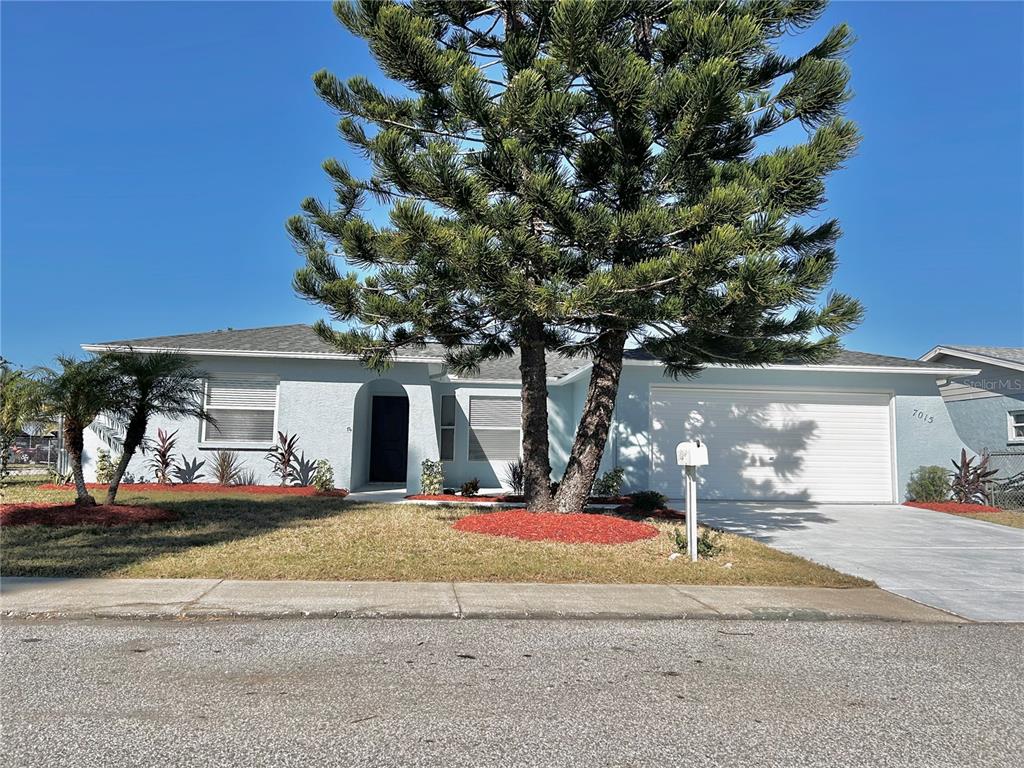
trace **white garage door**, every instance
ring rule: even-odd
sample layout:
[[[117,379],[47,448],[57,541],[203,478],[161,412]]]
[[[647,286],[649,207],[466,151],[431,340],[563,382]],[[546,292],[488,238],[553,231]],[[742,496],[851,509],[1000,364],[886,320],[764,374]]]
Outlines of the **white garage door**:
[[[709,466],[700,469],[699,498],[749,500],[763,499],[826,502],[893,502],[889,395],[853,393],[765,392],[742,390],[700,390],[682,387],[656,386],[651,388],[651,487],[673,498],[681,495],[680,468],[675,465],[675,447],[680,441],[700,439],[709,445]]]

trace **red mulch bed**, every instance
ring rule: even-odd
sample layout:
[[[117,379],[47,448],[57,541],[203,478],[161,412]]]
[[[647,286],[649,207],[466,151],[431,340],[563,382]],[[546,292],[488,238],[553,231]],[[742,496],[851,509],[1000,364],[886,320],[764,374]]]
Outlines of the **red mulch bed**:
[[[20,503],[16,504],[0,505],[0,526],[20,526],[35,525],[58,526],[93,525],[109,526],[172,521],[178,517],[175,513],[159,508],[134,505],[99,505],[91,507],[79,507],[73,504]]]
[[[953,502],[926,502],[908,501],[903,504],[912,507],[957,514],[969,514],[984,513],[989,514],[1002,512],[1003,510],[991,506],[976,504]]]
[[[521,503],[525,501],[525,496],[508,494],[493,496],[480,495],[469,497],[456,494],[439,494],[435,495],[418,494],[405,496],[409,500],[417,500],[476,503],[487,502]],[[628,497],[592,497],[588,500],[588,504],[610,504],[629,505],[633,501]]]
[[[321,494],[314,486],[244,485],[223,485],[212,483],[170,484],[144,483],[123,483],[118,486],[119,490],[125,491],[187,493],[202,493],[221,492],[254,495],[329,496],[343,498],[349,494],[348,489],[337,489]],[[49,483],[38,486],[41,490],[74,490],[74,485],[58,485]],[[87,483],[89,489],[106,489],[108,485],[100,483]]]
[[[533,541],[554,541],[568,543],[618,544],[653,538],[659,536],[659,531],[651,525],[605,515],[530,513],[523,509],[517,509],[467,516],[454,524],[455,530]]]

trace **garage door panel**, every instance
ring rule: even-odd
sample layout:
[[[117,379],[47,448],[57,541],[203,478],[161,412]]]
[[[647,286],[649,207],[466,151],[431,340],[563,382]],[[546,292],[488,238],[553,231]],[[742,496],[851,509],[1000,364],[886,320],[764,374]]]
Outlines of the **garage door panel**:
[[[708,444],[710,465],[700,471],[700,494],[702,498],[741,499],[776,499],[848,502],[890,502],[892,498],[892,465],[888,395],[856,393],[709,391],[677,387],[653,387],[651,391],[651,486],[671,496],[680,496],[680,471],[674,461],[674,445],[683,440],[700,439]]]

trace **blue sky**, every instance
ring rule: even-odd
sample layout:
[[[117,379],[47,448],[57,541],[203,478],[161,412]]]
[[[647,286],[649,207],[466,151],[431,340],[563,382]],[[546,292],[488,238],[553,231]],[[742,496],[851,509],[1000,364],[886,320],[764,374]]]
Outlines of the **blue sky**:
[[[58,352],[76,352],[81,342],[316,320],[323,312],[293,296],[289,280],[298,263],[282,227],[304,196],[329,194],[319,163],[329,155],[347,159],[332,112],[315,97],[309,76],[323,66],[344,77],[362,73],[381,81],[365,48],[337,25],[327,3],[2,3],[2,35],[2,192],[0,352],[22,366],[48,362]],[[866,137],[857,158],[830,181],[827,214],[840,217],[845,233],[835,287],[859,297],[868,308],[866,322],[845,340],[849,348],[916,357],[937,343],[1024,345],[1024,5],[1016,3],[842,3],[831,6],[819,29],[845,19],[860,38],[850,58],[856,97],[849,110]]]

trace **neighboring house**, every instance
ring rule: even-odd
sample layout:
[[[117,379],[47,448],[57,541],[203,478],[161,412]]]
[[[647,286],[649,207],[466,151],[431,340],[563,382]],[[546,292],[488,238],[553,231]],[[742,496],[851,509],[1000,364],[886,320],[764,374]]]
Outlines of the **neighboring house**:
[[[846,351],[825,365],[777,365],[754,368],[710,366],[697,377],[677,381],[665,376],[663,366],[638,349],[628,351],[603,468],[622,466],[628,490],[653,489],[675,498],[681,496],[681,475],[673,456],[678,441],[700,438],[709,446],[711,464],[700,472],[702,498],[839,502],[890,502],[903,499],[910,471],[923,464],[944,464],[962,449],[935,382],[976,374],[978,369]],[[390,483],[418,491],[421,460],[441,458],[448,487],[476,476],[484,488],[501,486],[508,464],[520,455],[519,363],[516,358],[485,362],[475,375],[460,377],[447,370],[439,346],[409,347],[380,375],[328,346],[306,324],[243,330],[231,330],[83,345],[96,352],[130,346],[139,352],[174,348],[194,357],[206,373],[206,405],[218,425],[154,420],[149,431],[177,429],[177,455],[209,459],[217,448],[236,450],[263,482],[272,482],[264,456],[278,430],[299,435],[299,446],[309,458],[326,458],[333,464],[337,484],[355,489],[371,483]],[[565,465],[589,380],[587,360],[551,355],[548,364],[552,470],[559,476]],[[86,454],[90,472],[97,448],[118,445],[117,425],[100,422],[87,432]],[[128,471],[151,479],[145,457],[135,457]]]
[[[921,357],[924,362],[979,369],[976,374],[940,382],[940,390],[958,435],[972,452],[978,454],[987,453],[992,456],[992,466],[1004,470],[1008,476],[1024,469],[1024,348],[950,345],[939,345]]]

